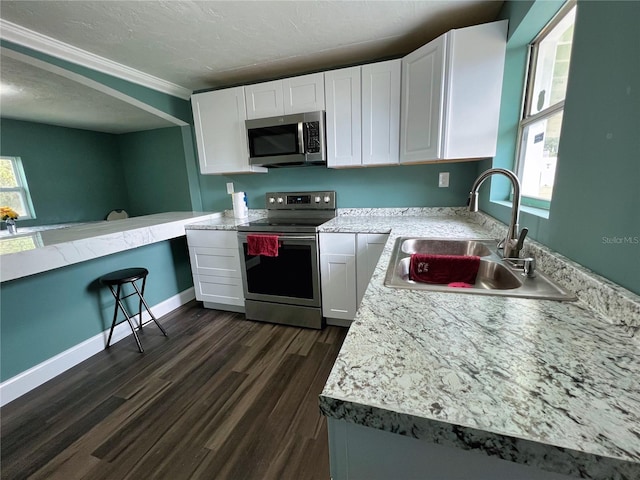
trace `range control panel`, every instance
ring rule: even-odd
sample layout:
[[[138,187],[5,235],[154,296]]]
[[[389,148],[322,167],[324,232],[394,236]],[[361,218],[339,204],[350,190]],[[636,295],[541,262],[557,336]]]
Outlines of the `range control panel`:
[[[336,191],[314,191],[312,192],[270,192],[266,194],[266,208],[269,210],[313,210],[336,209]]]

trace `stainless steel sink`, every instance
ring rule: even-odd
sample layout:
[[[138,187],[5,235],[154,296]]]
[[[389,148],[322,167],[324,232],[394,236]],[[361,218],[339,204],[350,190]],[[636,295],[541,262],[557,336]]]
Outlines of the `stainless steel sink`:
[[[521,269],[504,260],[495,253],[497,242],[492,240],[479,239],[446,239],[402,237],[396,239],[384,283],[387,287],[431,291],[504,296],[571,301],[577,299],[574,295],[556,284],[537,270],[535,277],[531,278],[522,273]],[[441,255],[473,255],[481,257],[480,264],[475,284],[469,288],[451,287],[447,285],[416,282],[409,278],[410,255],[414,253]]]
[[[413,238],[402,241],[402,252],[410,255],[414,253],[463,256],[467,255],[478,256],[482,257],[491,255],[491,250],[482,242],[475,240],[454,240],[436,239]]]

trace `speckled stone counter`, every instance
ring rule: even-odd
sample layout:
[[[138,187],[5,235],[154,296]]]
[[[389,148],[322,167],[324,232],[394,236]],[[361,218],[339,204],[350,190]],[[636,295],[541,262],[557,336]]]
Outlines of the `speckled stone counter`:
[[[266,210],[251,209],[247,218],[235,218],[232,211],[226,210],[223,214],[203,221],[191,223],[185,226],[185,230],[237,230],[237,226],[266,216]]]
[[[563,474],[592,479],[640,479],[640,345],[637,332],[640,315],[640,298],[530,241],[529,246],[539,260],[540,269],[576,292],[579,302],[561,302],[385,288],[383,281],[396,236],[498,238],[506,234],[506,227],[481,214],[471,215],[461,209],[427,209],[418,216],[408,208],[364,212],[346,211],[320,228],[324,232],[392,232],[355,319],[319,400],[322,412],[330,417],[439,444],[477,452]]]

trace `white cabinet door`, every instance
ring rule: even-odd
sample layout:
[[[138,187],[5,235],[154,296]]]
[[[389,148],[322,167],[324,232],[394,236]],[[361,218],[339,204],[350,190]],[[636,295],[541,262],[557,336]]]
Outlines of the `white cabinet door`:
[[[327,167],[345,167],[361,165],[362,160],[361,147],[361,69],[360,66],[325,72],[326,120],[327,154]]]
[[[210,304],[214,304],[216,308],[224,309],[225,306],[244,308],[244,296],[242,282],[242,278],[199,275],[197,274],[193,276],[194,282],[195,295],[197,300]],[[238,311],[238,308],[228,308],[232,311]]]
[[[205,302],[205,306],[211,304],[220,309],[228,306],[234,311],[244,308],[244,299],[237,233],[232,231],[196,230],[187,230],[187,239],[196,299]]]
[[[301,113],[325,110],[325,102],[324,73],[313,74],[287,78],[282,80],[282,85],[284,96],[284,114],[290,114]]]
[[[356,234],[332,233],[321,233],[320,238],[320,253],[321,281],[323,316],[337,319],[352,320],[355,316],[357,307],[356,276]]]
[[[504,20],[451,31],[449,44],[447,49],[449,72],[447,79],[444,137],[442,157],[448,159],[479,158],[494,156],[496,152],[505,57],[507,29],[508,22]],[[473,68],[472,74],[468,71]]]
[[[265,82],[257,84],[245,86],[244,89],[247,101],[246,110],[248,119],[264,118],[283,115],[284,111],[283,80],[277,80],[275,81]]]
[[[267,168],[250,166],[245,124],[246,114],[244,90],[241,86],[234,88],[196,94],[191,97],[200,170],[202,174],[219,174],[249,172],[266,172]]]
[[[506,47],[507,21],[505,20],[450,31],[402,59],[400,163],[421,163],[453,160],[486,158],[495,155],[497,138]]]
[[[362,165],[390,165],[397,164],[399,160],[400,112],[400,101],[401,59],[387,61],[362,66]]]
[[[400,163],[418,162],[440,158],[440,143],[442,123],[442,111],[444,95],[444,65],[446,42],[446,34],[402,58],[401,122]]]
[[[357,267],[356,271],[357,285],[357,306],[359,306],[370,281],[388,238],[390,234],[357,234],[357,257],[356,261]]]

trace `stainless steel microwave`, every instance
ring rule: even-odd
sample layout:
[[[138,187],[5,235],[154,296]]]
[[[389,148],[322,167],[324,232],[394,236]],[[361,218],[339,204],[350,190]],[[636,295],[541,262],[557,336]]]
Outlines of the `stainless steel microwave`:
[[[270,167],[276,167],[310,165],[326,165],[325,111],[313,112],[258,119],[246,120],[247,133],[249,152],[249,161],[251,165]]]

